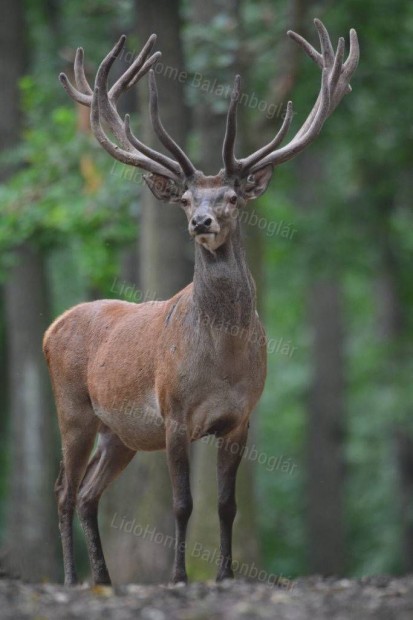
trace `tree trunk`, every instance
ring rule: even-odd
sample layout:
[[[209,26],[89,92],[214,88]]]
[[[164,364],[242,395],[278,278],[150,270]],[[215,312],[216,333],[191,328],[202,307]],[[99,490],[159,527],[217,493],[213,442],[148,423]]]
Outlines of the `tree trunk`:
[[[7,429],[8,431],[8,414],[9,410],[8,391],[7,355],[6,346],[6,324],[4,294],[4,286],[0,286],[0,396],[0,472],[1,489],[0,494],[0,522],[4,524],[6,505],[5,507],[6,496],[4,486],[4,482],[7,478],[8,442]],[[4,538],[0,537],[0,549]],[[1,570],[1,558],[0,560],[0,572]]]
[[[308,513],[310,564],[310,571],[327,575],[340,575],[345,571],[344,556],[343,491],[344,476],[343,453],[344,397],[343,323],[342,296],[340,284],[332,277],[311,282],[309,294],[310,317],[313,333],[313,350],[312,355],[313,373],[308,414],[307,452],[308,472]]]
[[[18,143],[20,135],[20,113],[19,80],[22,76],[25,68],[26,54],[24,36],[25,30],[24,26],[22,1],[4,0],[2,4],[2,16],[0,22],[0,81],[2,92],[0,99],[0,151],[5,151],[13,147]],[[0,182],[6,180],[12,171],[9,166],[2,165],[0,169]]]
[[[164,453],[139,453],[105,499],[105,532],[103,536],[109,569],[115,581],[164,582],[168,580],[172,571],[173,547],[169,542],[174,533],[171,486]],[[178,207],[158,203],[145,186],[142,191],[139,244],[140,286],[145,298],[165,299],[172,296],[192,280],[192,260],[193,251],[187,233],[184,215]],[[157,75],[160,112],[163,124],[179,144],[185,148],[188,125],[188,114],[184,104],[183,84],[169,75],[168,69],[182,71],[184,67],[181,39],[180,4],[178,0],[136,0],[137,20],[137,30],[141,46],[154,31],[158,36],[157,49],[161,49],[163,54]],[[154,138],[153,131],[147,116],[147,93],[145,88],[145,92],[139,106],[142,111],[141,129],[139,133],[145,143],[162,150]],[[129,526],[116,527],[124,515]],[[130,526],[133,531],[128,533]]]
[[[405,572],[410,574],[413,570],[413,440],[404,427],[397,427],[395,432],[396,455],[399,480],[399,489],[401,509],[402,536],[401,539],[401,553]]]
[[[57,521],[53,489],[55,473],[54,447],[56,443],[55,423],[52,411],[52,404],[47,373],[42,353],[42,337],[48,323],[48,312],[46,282],[43,257],[37,250],[25,244],[16,251],[17,263],[12,269],[5,288],[9,382],[10,422],[9,492],[7,522],[7,537],[9,558],[13,567],[24,579],[38,581],[45,579],[55,580],[57,576]]]
[[[344,324],[341,286],[338,273],[330,269],[324,277],[316,274],[309,281],[308,296],[309,318],[313,336],[311,359],[313,369],[308,406],[307,431],[307,497],[308,501],[307,526],[309,541],[309,571],[326,575],[341,574],[345,571],[343,507],[343,492],[344,478],[343,447],[345,420],[345,404]],[[320,189],[323,185],[324,161],[320,154],[312,150],[311,154],[303,153],[297,162],[299,205],[307,209],[309,217],[314,209],[328,207],[324,205],[317,206],[320,199]]]
[[[401,272],[403,268],[399,263],[398,248],[394,246],[392,231],[392,216],[396,206],[393,196],[387,196],[377,203],[377,227],[373,232],[375,241],[379,244],[381,256],[380,268],[376,282],[377,310],[376,316],[378,337],[382,344],[386,345],[388,356],[386,360],[386,368],[390,381],[395,378],[398,391],[403,388],[397,384],[397,378],[404,376],[403,370],[410,355],[410,339],[407,330],[407,318],[400,288],[402,283]],[[405,572],[413,572],[413,438],[411,432],[411,426],[408,422],[411,416],[410,407],[404,411],[404,423],[399,421],[394,425],[393,433],[398,480],[399,501],[402,530],[401,537],[401,555]],[[366,180],[368,182],[375,178],[377,171],[372,171]]]
[[[39,581],[44,578],[55,579],[57,575],[56,549],[57,539],[55,508],[53,493],[53,447],[55,440],[51,415],[51,401],[47,375],[41,348],[42,336],[47,323],[46,284],[41,254],[25,244],[16,251],[16,264],[10,271],[8,280],[4,288],[4,297],[7,339],[9,433],[8,442],[8,503],[6,515],[6,551],[12,572],[20,574],[25,579]],[[18,85],[25,68],[26,55],[25,40],[25,29],[22,1],[3,1],[0,25],[0,82],[2,86],[2,95],[0,99],[0,122],[1,150],[11,149],[17,144],[20,134],[20,103]],[[1,167],[0,182],[5,181],[13,172],[12,167]]]
[[[141,232],[140,236],[141,278],[144,290],[150,291],[159,299],[169,298],[192,280],[193,266],[193,249],[186,228],[185,219],[180,209],[173,206],[159,203],[145,186],[142,193]],[[137,29],[140,41],[144,42],[153,31],[158,34],[157,49],[162,50],[162,57],[158,67],[163,70],[156,71],[159,96],[160,114],[164,125],[181,147],[185,149],[187,134],[189,128],[188,117],[182,82],[171,76],[170,69],[180,72],[184,70],[184,63],[181,39],[180,0],[136,0],[137,14]],[[146,87],[140,107],[142,114],[141,134],[144,142],[158,149],[163,150],[155,138],[151,125],[146,116],[148,97]]]

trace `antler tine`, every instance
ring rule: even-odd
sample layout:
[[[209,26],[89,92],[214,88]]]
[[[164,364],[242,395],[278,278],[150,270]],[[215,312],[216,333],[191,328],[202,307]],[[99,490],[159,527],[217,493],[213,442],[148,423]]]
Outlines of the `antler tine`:
[[[66,74],[61,72],[59,75],[59,79],[68,95],[75,101],[83,105],[90,107],[92,99],[93,92],[86,78],[84,70],[84,53],[83,48],[79,47],[76,52],[74,63],[74,71],[76,87],[72,85]]]
[[[126,150],[130,150],[130,146],[127,141],[122,121],[115,107],[110,100],[108,92],[108,78],[109,72],[119,53],[124,46],[126,40],[126,36],[122,35],[119,40],[112,49],[102,61],[98,69],[95,80],[95,90],[98,94],[99,106],[99,112],[110,126],[116,137]]]
[[[358,65],[359,57],[359,45],[356,31],[351,28],[349,37],[350,41],[350,51],[347,59],[343,64],[345,41],[340,38],[333,64],[332,72],[330,80],[331,88],[331,103],[329,115],[331,114],[340,102],[344,95],[352,91],[349,82]]]
[[[240,93],[240,75],[236,75],[234,81],[231,97],[228,109],[226,125],[226,130],[224,138],[222,155],[223,159],[224,167],[228,175],[232,175],[236,170],[238,162],[235,157],[234,150],[237,126],[237,109]]]
[[[164,166],[176,175],[179,176],[180,172],[180,168],[178,164],[173,160],[167,156],[163,154],[158,152],[142,143],[133,133],[130,126],[130,119],[129,114],[126,114],[124,123],[126,136],[131,144],[141,152],[148,157]]]
[[[157,162],[150,159],[138,152],[131,152],[123,149],[109,140],[100,123],[100,106],[101,100],[99,88],[100,87],[96,86],[93,94],[91,106],[91,127],[94,134],[100,144],[111,156],[125,164],[131,165],[142,168],[149,172],[173,178],[178,181],[180,180],[179,176]]]
[[[107,91],[107,80],[109,72],[119,53],[125,45],[126,36],[122,34],[118,41],[111,50],[102,61],[98,69],[95,80],[95,86],[101,88],[103,84],[105,86]]]
[[[73,86],[65,73],[59,73],[59,79],[63,87],[68,95],[75,101],[83,105],[90,107],[91,103],[91,96],[82,93]]]
[[[78,47],[76,52],[74,64],[74,69],[75,79],[76,85],[79,91],[86,95],[93,96],[93,91],[89,84],[85,75],[84,64],[84,51],[82,47]]]
[[[152,34],[137,57],[125,72],[114,84],[109,91],[109,95],[112,100],[116,101],[122,92],[137,82],[138,80],[145,73],[140,73],[140,70],[147,65],[146,73],[149,69],[158,59],[161,55],[161,52],[157,52],[149,58],[149,63],[148,61],[148,57],[157,39],[156,35]]]
[[[155,74],[152,68],[149,72],[149,87],[150,103],[149,107],[151,119],[154,131],[163,145],[173,154],[180,165],[186,177],[192,177],[196,170],[189,158],[179,146],[167,132],[163,126],[159,116],[158,97]]]
[[[243,170],[247,170],[275,149],[282,141],[286,135],[290,127],[293,116],[293,108],[292,101],[288,101],[284,119],[281,127],[272,141],[248,157],[241,160],[240,161]]]
[[[344,64],[344,70],[347,77],[350,80],[352,76],[358,65],[360,52],[358,38],[357,33],[355,29],[351,29],[349,34],[350,44],[349,56],[348,57]]]
[[[340,37],[338,43],[337,50],[334,59],[333,66],[330,78],[330,87],[333,92],[336,87],[342,71],[343,65],[345,42],[343,37]]]
[[[148,59],[132,78],[128,84],[128,88],[132,86],[138,82],[143,76],[147,74],[152,67],[158,60],[162,54],[159,50]]]
[[[288,30],[287,32],[287,36],[296,42],[313,61],[321,68],[323,67],[323,56],[303,37],[294,31]]]
[[[319,37],[321,49],[321,55],[329,62],[327,63],[332,63],[334,59],[334,52],[328,32],[325,26],[322,21],[317,18],[313,20],[316,27]]]

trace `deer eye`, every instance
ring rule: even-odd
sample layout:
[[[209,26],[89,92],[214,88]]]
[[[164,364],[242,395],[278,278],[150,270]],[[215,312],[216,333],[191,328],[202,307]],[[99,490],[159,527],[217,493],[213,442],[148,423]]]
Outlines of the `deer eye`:
[[[229,197],[229,202],[232,204],[236,204],[237,200],[237,196],[238,195],[234,194]]]
[[[182,197],[181,200],[181,205],[184,207],[188,206],[189,202],[188,198]]]

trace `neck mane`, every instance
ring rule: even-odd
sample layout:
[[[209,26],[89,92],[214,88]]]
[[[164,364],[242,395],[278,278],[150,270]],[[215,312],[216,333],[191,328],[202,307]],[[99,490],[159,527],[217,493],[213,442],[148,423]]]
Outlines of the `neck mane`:
[[[196,312],[211,324],[219,325],[225,324],[230,327],[247,328],[255,319],[256,301],[255,284],[246,262],[245,251],[241,237],[241,228],[238,220],[236,230],[231,233],[224,244],[216,250],[214,255],[199,244],[195,242],[195,264],[193,284],[193,295]]]

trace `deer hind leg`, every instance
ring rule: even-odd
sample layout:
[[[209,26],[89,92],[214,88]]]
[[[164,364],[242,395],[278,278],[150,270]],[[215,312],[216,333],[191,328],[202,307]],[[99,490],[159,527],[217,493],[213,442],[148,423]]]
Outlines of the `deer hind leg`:
[[[85,535],[94,583],[99,584],[111,584],[103,552],[98,526],[98,506],[100,498],[107,486],[122,472],[132,459],[136,452],[126,447],[116,435],[106,427],[99,428],[99,438],[97,450],[89,464],[79,489],[77,503],[77,511]]]
[[[172,578],[172,583],[187,582],[187,576],[185,562],[185,547],[187,524],[192,511],[193,503],[190,488],[189,449],[189,444],[185,427],[178,423],[175,425],[173,420],[166,426],[166,447],[168,466],[172,485],[173,497],[173,507],[175,519],[176,538],[175,543],[175,557]]]
[[[58,509],[59,527],[62,545],[65,580],[65,585],[73,585],[77,583],[77,577],[75,567],[73,539],[73,519],[76,503],[76,497],[78,488],[86,469],[88,460],[91,453],[99,422],[94,415],[90,404],[74,405],[71,401],[65,402],[61,398],[57,404],[62,440],[62,450],[63,456],[58,477],[55,484],[55,491]]]
[[[247,425],[244,427],[238,428],[225,437],[223,442],[218,449],[217,469],[218,489],[218,510],[220,525],[220,562],[217,577],[217,582],[227,578],[233,578],[232,561],[232,529],[237,510],[235,496],[236,477],[238,469],[247,440],[248,430]]]

